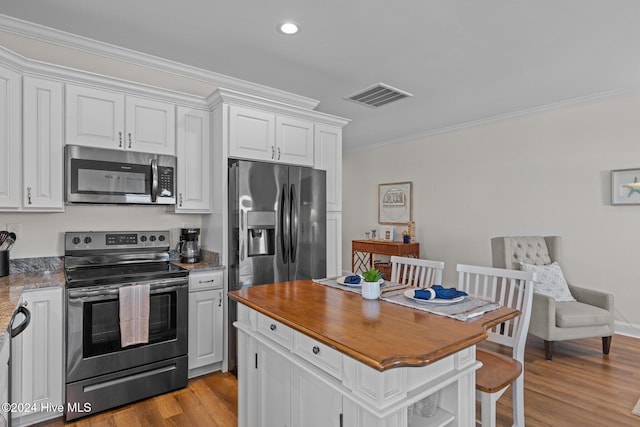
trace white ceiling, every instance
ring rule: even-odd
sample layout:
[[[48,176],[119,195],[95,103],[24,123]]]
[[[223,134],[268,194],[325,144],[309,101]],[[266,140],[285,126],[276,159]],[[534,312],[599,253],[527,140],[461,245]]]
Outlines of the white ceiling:
[[[1,0],[0,13],[86,37],[319,100],[319,111],[353,119],[343,132],[346,152],[443,131],[475,122],[637,86],[640,82],[640,2],[636,0],[408,0],[238,0],[234,1],[206,0],[121,0],[99,1],[75,0]],[[342,99],[378,81],[411,93],[415,96],[373,110]],[[291,19],[303,28],[297,36],[284,36],[276,31],[276,24]]]

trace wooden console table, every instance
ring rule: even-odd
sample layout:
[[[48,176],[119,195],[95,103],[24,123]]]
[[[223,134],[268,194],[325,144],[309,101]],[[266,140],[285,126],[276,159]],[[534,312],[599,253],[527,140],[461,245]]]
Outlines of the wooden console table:
[[[376,240],[352,240],[352,272],[356,274],[369,269],[373,267],[373,254],[408,257],[415,258],[419,258],[419,243],[410,243],[392,242]]]

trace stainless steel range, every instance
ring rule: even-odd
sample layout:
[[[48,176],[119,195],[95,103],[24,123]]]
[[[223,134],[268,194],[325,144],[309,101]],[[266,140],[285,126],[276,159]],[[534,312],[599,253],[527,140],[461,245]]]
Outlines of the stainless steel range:
[[[169,263],[169,231],[127,232],[66,232],[65,237],[65,270],[67,289],[67,334],[66,419],[70,420],[134,401],[184,387],[187,383],[188,317],[188,270]],[[120,308],[127,305],[128,300],[121,304],[124,287],[146,290],[143,298],[148,305],[148,331],[141,342],[130,345],[121,332]]]

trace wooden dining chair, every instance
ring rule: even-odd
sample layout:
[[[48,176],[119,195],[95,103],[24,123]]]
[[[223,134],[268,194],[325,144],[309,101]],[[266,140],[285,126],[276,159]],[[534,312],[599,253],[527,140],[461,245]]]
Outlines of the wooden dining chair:
[[[466,265],[458,265],[457,269],[459,275],[458,289],[466,292],[471,296],[497,302],[504,306],[519,310],[522,315],[489,329],[487,340],[511,348],[511,358],[482,348],[476,348],[476,358],[484,365],[476,371],[476,400],[481,401],[481,426],[486,427],[496,427],[496,402],[511,384],[513,400],[513,426],[524,427],[524,358],[526,339],[530,320],[533,288],[536,273]]]
[[[423,288],[431,287],[433,285],[442,285],[442,274],[444,267],[444,262],[414,258],[393,256],[390,258],[391,268],[391,281],[416,287]]]

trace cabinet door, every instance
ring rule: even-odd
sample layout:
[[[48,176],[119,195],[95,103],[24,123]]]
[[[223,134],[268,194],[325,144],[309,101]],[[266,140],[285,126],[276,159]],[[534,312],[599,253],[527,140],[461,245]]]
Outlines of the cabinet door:
[[[175,207],[176,212],[211,213],[211,171],[209,124],[209,111],[195,110],[183,107],[178,107],[177,112],[178,117],[177,124],[177,159],[178,163],[177,172],[177,203]]]
[[[229,106],[229,156],[231,157],[255,160],[271,161],[275,160],[275,115],[271,113],[263,112],[235,106]]]
[[[8,337],[5,334],[5,338],[0,345],[0,403],[4,403],[8,402],[8,373],[9,351]],[[4,405],[0,405],[0,425],[7,426],[8,414],[7,409]]]
[[[291,424],[291,391],[292,365],[287,359],[265,345],[258,343],[257,346],[254,387],[249,399],[250,399],[248,415],[249,421],[248,425],[259,427],[274,427],[298,425],[302,426],[306,424]]]
[[[189,295],[189,342],[188,365],[189,369],[192,369],[216,363],[222,361],[223,327],[222,323],[223,319],[223,309],[222,305],[223,301],[223,294],[222,290],[206,290],[208,291],[191,292]]]
[[[31,77],[24,77],[23,100],[24,109],[23,120],[24,127],[23,134],[23,206],[25,210],[49,210],[60,211],[64,209],[63,190],[63,168],[64,164],[63,153],[63,87],[62,83]]]
[[[161,154],[176,155],[175,138],[175,105],[153,100],[127,96],[126,99],[126,117],[125,148],[135,151]]]
[[[314,169],[326,170],[327,211],[342,211],[342,128],[320,124],[316,124],[314,134]]]
[[[342,214],[339,212],[327,212],[327,230],[326,239],[327,259],[327,277],[342,276]]]
[[[73,85],[66,85],[66,142],[70,144],[116,149],[124,149],[124,118],[125,98],[123,94]]]
[[[313,166],[314,158],[314,146],[313,123],[288,117],[280,116],[276,116],[276,146],[275,159],[279,162],[304,166]]]
[[[307,371],[296,366],[294,369],[291,406],[292,410],[292,426],[318,427],[341,426],[342,402],[342,396],[326,384],[318,379]]]
[[[62,405],[63,401],[64,372],[63,347],[65,341],[63,331],[63,291],[61,287],[49,289],[23,292],[22,301],[27,303],[26,307],[31,313],[31,321],[28,327],[14,339],[13,344],[12,364],[13,372],[13,402],[28,402],[38,408],[54,405]],[[60,416],[59,412],[42,413],[42,419]],[[29,418],[34,418],[32,413],[18,413],[14,416],[29,415]]]
[[[21,74],[0,66],[0,209],[7,209],[11,210],[20,208],[21,204],[21,122],[22,118],[21,95]]]

